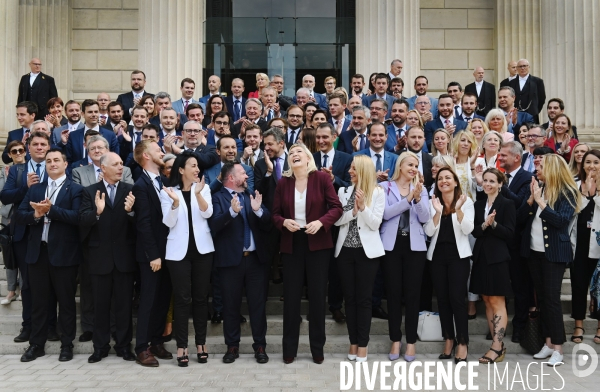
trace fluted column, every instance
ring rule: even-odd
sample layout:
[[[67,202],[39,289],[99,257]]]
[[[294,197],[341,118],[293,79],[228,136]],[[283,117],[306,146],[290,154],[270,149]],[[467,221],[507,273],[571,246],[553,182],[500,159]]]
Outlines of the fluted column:
[[[596,0],[544,0],[542,8],[542,17],[544,21],[542,28],[542,45],[544,67],[542,75],[545,82],[547,97],[559,97],[565,101],[565,112],[577,127],[580,140],[594,143],[597,147],[600,139],[600,77],[600,5]]]
[[[0,106],[1,110],[0,129],[0,144],[4,145],[9,131],[15,128],[16,122],[14,105],[16,104],[18,93],[18,84],[20,74],[18,68],[18,59],[15,55],[18,50],[18,28],[17,24],[19,9],[19,0],[7,0],[0,2]]]
[[[205,0],[145,0],[140,3],[139,14],[139,29],[138,62],[139,68],[145,72],[147,77],[146,89],[151,92],[166,91],[175,99],[180,95],[180,83],[183,78],[189,77],[195,81],[197,90],[201,91],[203,64],[203,40],[205,12]]]
[[[507,65],[510,60],[517,61],[522,58],[528,59],[530,63],[530,71],[532,75],[541,77],[543,69],[541,41],[541,0],[497,0],[497,49],[498,57],[496,77],[496,86],[508,76]],[[544,26],[549,22],[545,19]]]
[[[374,72],[381,72],[388,73],[390,69],[390,64],[393,59],[400,59],[403,63],[403,70],[400,76],[405,81],[404,96],[413,96],[413,81],[420,71],[420,0],[399,1],[395,0],[356,0],[356,70],[367,78]]]

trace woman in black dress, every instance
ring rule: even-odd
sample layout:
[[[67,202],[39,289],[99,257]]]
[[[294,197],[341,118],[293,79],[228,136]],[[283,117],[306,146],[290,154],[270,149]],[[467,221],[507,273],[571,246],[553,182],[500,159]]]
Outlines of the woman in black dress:
[[[476,240],[473,252],[473,265],[470,284],[470,291],[482,295],[486,308],[486,315],[493,342],[488,352],[478,360],[481,364],[487,364],[503,361],[506,352],[503,341],[508,319],[505,301],[505,297],[511,293],[511,284],[509,270],[510,255],[508,245],[509,241],[514,241],[514,231],[516,220],[516,209],[512,200],[503,197],[500,193],[503,184],[507,183],[505,175],[496,168],[488,168],[483,174],[483,190],[487,197],[475,203],[475,210],[474,229],[472,233]]]

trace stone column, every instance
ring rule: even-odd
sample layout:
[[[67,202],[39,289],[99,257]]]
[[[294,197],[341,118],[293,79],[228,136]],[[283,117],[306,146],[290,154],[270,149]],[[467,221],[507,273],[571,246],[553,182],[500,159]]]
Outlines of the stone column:
[[[165,91],[169,93],[173,100],[180,98],[180,83],[183,78],[189,77],[195,81],[197,91],[196,98],[198,98],[202,86],[203,58],[203,40],[205,13],[205,0],[146,0],[140,4],[139,13],[139,30],[138,61],[139,69],[145,71],[147,78],[146,89],[151,92]]]
[[[0,2],[0,111],[0,144],[4,145],[9,131],[16,128],[18,124],[15,117],[15,106],[18,94],[18,86],[20,75],[18,64],[18,59],[15,54],[18,50],[18,40],[19,30],[17,24],[19,12],[19,0],[7,0]]]
[[[374,72],[388,73],[390,69],[390,64],[393,59],[400,59],[403,63],[403,70],[400,76],[405,81],[404,96],[413,96],[413,79],[420,74],[420,0],[407,0],[403,1],[389,0],[372,1],[368,0],[356,0],[356,72],[364,75],[367,86],[370,74]]]
[[[498,57],[496,77],[496,85],[499,86],[500,82],[508,76],[507,65],[510,60],[517,61],[522,58],[527,58],[530,63],[530,73],[541,78],[542,72],[541,23],[541,0],[497,0],[496,10],[497,14],[497,49]],[[549,23],[544,19],[544,24]]]
[[[565,103],[565,112],[577,127],[579,140],[592,143],[597,147],[600,142],[600,110],[600,46],[600,8],[595,0],[544,0],[542,8],[542,38],[541,43],[544,65],[542,75],[545,83],[547,99],[554,97],[561,98]]]

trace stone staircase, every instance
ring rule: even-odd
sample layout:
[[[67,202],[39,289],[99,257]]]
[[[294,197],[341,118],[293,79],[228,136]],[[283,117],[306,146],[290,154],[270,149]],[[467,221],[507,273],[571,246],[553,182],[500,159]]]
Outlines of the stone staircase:
[[[22,354],[28,343],[14,343],[13,338],[18,334],[21,324],[22,302],[14,301],[9,305],[0,307],[0,354]],[[281,345],[283,330],[283,304],[280,300],[284,286],[270,284],[267,306],[268,342],[267,353],[282,353]],[[486,351],[491,343],[484,338],[488,331],[487,322],[484,317],[485,307],[481,301],[477,303],[478,317],[474,320],[469,321],[470,346],[469,351],[474,355],[480,355]],[[346,325],[336,323],[328,314],[326,320],[326,329],[327,339],[325,353],[346,353],[349,344]],[[387,353],[390,345],[387,320],[372,319],[371,338],[369,345],[369,353]],[[568,269],[561,288],[561,302],[566,331],[569,338],[574,326],[574,321],[570,318],[571,304],[571,287]],[[222,331],[222,324],[209,324],[207,331],[207,344],[211,352],[226,352]],[[301,313],[304,319],[300,328],[300,338],[299,353],[310,353],[308,335],[308,323],[305,318],[308,311],[308,300],[302,300]],[[252,337],[249,322],[242,324],[242,341],[240,347],[241,353],[252,353]],[[587,319],[583,323],[586,331],[584,342],[593,346],[600,354],[600,345],[595,345],[592,340],[597,326],[597,320]],[[417,342],[417,353],[432,354],[442,352],[443,342]],[[75,339],[75,353],[85,354],[93,352],[92,342],[81,343]],[[3,299],[7,293],[6,271],[0,263],[0,295]],[[520,346],[506,339],[505,343],[508,353],[527,353]],[[60,342],[47,342],[45,351],[52,354],[58,354],[60,350]],[[190,335],[190,352],[194,353],[193,323],[189,319]],[[568,340],[564,348],[564,353],[570,353],[574,344]],[[176,348],[175,341],[166,343],[167,348],[173,352]],[[242,305],[242,314],[248,315],[247,306],[244,298]],[[508,305],[509,318],[514,308],[512,300]],[[507,336],[511,336],[512,328],[509,322]],[[137,320],[134,314],[134,333]],[[386,308],[387,304],[384,298],[382,307]],[[77,337],[81,332],[79,322]],[[434,296],[434,308],[438,307]],[[79,313],[79,298],[77,297],[77,305]]]

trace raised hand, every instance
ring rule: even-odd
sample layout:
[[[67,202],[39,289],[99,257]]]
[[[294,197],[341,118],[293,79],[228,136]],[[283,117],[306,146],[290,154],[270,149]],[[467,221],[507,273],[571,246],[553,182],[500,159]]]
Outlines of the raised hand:
[[[27,186],[29,187],[40,182],[40,179],[38,175],[34,172],[31,172],[27,173]]]
[[[173,205],[176,209],[177,208],[179,204],[179,200],[178,196],[174,190],[172,188],[163,186],[163,188],[162,188],[173,201]]]
[[[27,141],[30,135],[30,132],[25,132],[25,134],[24,134],[22,139],[22,143],[27,146],[28,145]]]
[[[243,207],[240,202],[237,194],[233,196],[231,202],[231,206],[232,210],[236,213],[239,213]]]
[[[486,219],[485,224],[488,226],[492,226],[493,222],[494,224],[496,214],[496,210],[493,210],[489,215],[488,213],[488,218]]]
[[[438,198],[434,195],[433,194],[432,201],[432,205],[437,214],[442,214],[443,210],[443,206]]]
[[[68,129],[61,131],[61,142],[66,145],[68,141],[69,135],[69,131]]]
[[[199,181],[195,188],[195,194],[198,195],[200,194],[204,187],[206,183],[205,182],[205,176],[202,176],[202,177]]]
[[[532,183],[532,194],[535,201],[539,204],[543,201],[542,196],[542,189],[537,182],[538,181],[536,181]]]
[[[390,169],[386,169],[385,171],[380,171],[376,173],[377,175],[378,182],[387,181],[389,176],[389,173]]]
[[[456,203],[455,208],[457,210],[461,209],[462,205],[463,206],[467,199],[467,196],[464,194],[462,194],[459,198]]]
[[[332,182],[335,181],[335,177],[332,171],[332,166],[328,167],[330,168],[323,167],[322,166],[321,171],[326,173],[329,174],[332,181]]]
[[[250,194],[251,204],[252,210],[255,211],[259,211],[261,207],[262,203],[262,195],[257,191],[255,191],[255,197],[252,196],[252,194]]]
[[[248,160],[253,154],[253,150],[251,146],[246,146],[248,147],[244,148],[242,158],[244,160]]]
[[[126,196],[125,201],[125,207],[124,207],[126,212],[131,212],[135,201],[135,197],[131,191],[130,191],[128,195]]]
[[[481,186],[483,183],[483,171],[484,173],[483,165],[480,164],[475,167],[475,177],[477,185]]]
[[[420,182],[418,182],[414,187],[412,194],[413,198],[417,203],[420,202],[421,198],[421,193],[423,188],[423,184]]]
[[[274,167],[273,163],[269,157],[266,150],[265,152],[264,150],[264,158],[267,170],[268,173],[272,173],[274,169]]]
[[[363,191],[360,189],[356,189],[355,194],[355,204],[358,208],[360,212],[361,211],[364,210],[365,206],[365,196],[364,191]]]
[[[120,132],[123,138],[126,142],[131,142],[132,140],[132,138],[128,131],[127,133],[126,127],[122,127],[121,124],[119,124],[114,128],[116,129]]]
[[[403,137],[396,137],[397,141],[396,150],[398,151],[404,149],[406,146],[407,140],[405,135],[401,136]]]
[[[360,150],[359,149],[358,136],[357,134],[353,139],[352,141],[353,149],[355,152]]]
[[[96,213],[98,216],[102,214],[105,207],[105,195],[104,191],[102,194],[98,189],[95,196]]]

